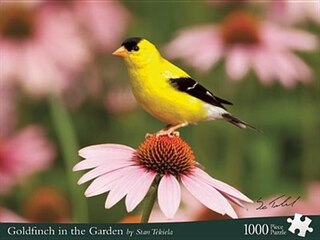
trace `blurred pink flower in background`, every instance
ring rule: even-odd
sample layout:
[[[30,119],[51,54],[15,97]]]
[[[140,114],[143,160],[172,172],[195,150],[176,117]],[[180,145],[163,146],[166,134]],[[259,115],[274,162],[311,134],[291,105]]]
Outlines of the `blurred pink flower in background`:
[[[316,0],[310,1],[302,1],[280,0],[273,0],[267,2],[268,6],[268,19],[273,20],[283,23],[290,24],[297,24],[305,22],[309,20],[314,22],[320,25],[320,1]]]
[[[109,51],[113,50],[119,43],[123,38],[129,23],[129,13],[125,7],[121,3],[117,1],[72,1],[72,13],[75,14],[77,20],[82,28],[83,32],[90,41],[93,48],[98,50]]]
[[[195,27],[181,31],[174,40],[170,42],[166,48],[166,53],[169,58],[179,58],[183,59],[189,64],[203,71],[207,71],[218,62],[221,58],[225,58],[225,64],[227,75],[232,79],[237,81],[243,79],[251,67],[263,84],[269,84],[276,80],[286,87],[291,87],[295,86],[297,82],[309,82],[312,76],[311,69],[299,58],[291,51],[295,50],[306,51],[315,50],[318,46],[317,38],[312,34],[302,30],[282,28],[266,21],[260,21],[246,12],[238,11],[228,15],[222,23],[218,25],[208,25]]]
[[[182,185],[198,200],[208,208],[223,215],[227,214],[233,218],[238,217],[230,203],[231,201],[241,205],[241,201],[248,202],[253,202],[239,191],[225,183],[211,177],[197,166],[193,153],[188,144],[178,137],[160,136],[151,135],[144,140],[136,150],[128,146],[115,144],[107,144],[95,145],[84,148],[79,151],[79,155],[86,159],[74,166],[73,171],[92,169],[79,179],[78,184],[82,184],[91,180],[93,181],[85,192],[85,196],[90,197],[109,192],[108,196],[105,203],[105,208],[111,208],[124,197],[127,211],[131,213],[146,196],[154,181],[158,181],[157,193],[158,203],[161,210],[164,214],[169,219],[174,217],[179,207],[181,199],[181,188],[177,178],[180,180]]]
[[[50,93],[58,93],[69,87],[76,74],[80,72],[84,66],[90,59],[90,53],[78,30],[76,23],[70,14],[63,8],[56,5],[30,1],[21,3],[17,2],[5,2],[1,4],[0,45],[1,50],[0,57],[0,83],[8,81],[18,81],[26,91],[33,96],[40,96]]]
[[[5,194],[16,184],[20,183],[28,176],[36,172],[45,170],[49,167],[54,157],[54,151],[50,142],[45,138],[43,130],[39,127],[35,126],[30,126],[8,138],[0,139],[0,183],[1,181],[0,195]]]
[[[16,95],[13,86],[9,86],[9,84],[2,84],[0,81],[0,139],[5,137],[9,135],[13,130],[15,126],[17,118],[16,115]]]
[[[4,208],[0,206],[0,222],[18,223],[25,223],[30,222],[17,214],[8,209]]]
[[[107,90],[107,91],[104,103],[107,110],[110,114],[118,115],[126,113],[131,111],[135,109],[137,105],[137,103],[129,87],[118,87],[118,89],[111,89]]]

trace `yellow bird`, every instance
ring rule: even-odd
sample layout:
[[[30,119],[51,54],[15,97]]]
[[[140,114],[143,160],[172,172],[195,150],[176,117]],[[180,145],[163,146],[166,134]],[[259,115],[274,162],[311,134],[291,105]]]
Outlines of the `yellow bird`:
[[[232,116],[225,108],[223,104],[233,104],[228,101],[218,97],[194,80],[185,72],[162,57],[158,50],[152,43],[145,39],[138,37],[133,37],[125,40],[120,47],[112,54],[124,58],[128,71],[133,94],[138,102],[146,111],[156,118],[168,124],[165,128],[156,133],[158,136],[168,134],[168,135],[177,134],[176,130],[189,124],[194,124],[200,121],[206,121],[222,119],[227,121],[241,128],[255,128],[240,120]]]

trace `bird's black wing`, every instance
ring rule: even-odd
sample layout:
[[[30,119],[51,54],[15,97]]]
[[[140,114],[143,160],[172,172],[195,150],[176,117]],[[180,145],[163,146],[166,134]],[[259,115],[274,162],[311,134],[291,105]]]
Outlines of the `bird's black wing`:
[[[213,95],[213,93],[208,90],[197,82],[191,78],[186,77],[182,78],[170,78],[169,80],[171,85],[174,87],[178,90],[186,93],[201,100],[205,102],[224,109],[226,108],[222,105],[225,104],[232,105],[232,103],[228,101]]]

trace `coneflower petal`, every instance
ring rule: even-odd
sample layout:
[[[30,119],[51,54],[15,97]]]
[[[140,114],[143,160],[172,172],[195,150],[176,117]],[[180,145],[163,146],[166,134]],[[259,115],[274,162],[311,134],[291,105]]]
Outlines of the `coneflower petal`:
[[[181,199],[181,191],[180,186],[177,180],[174,175],[169,174],[165,174],[160,181],[158,188],[158,200],[159,206],[161,210],[165,215],[169,219],[173,218],[177,211],[179,207]]]
[[[209,185],[200,181],[197,181],[185,175],[181,177],[181,180],[183,184],[189,192],[203,204],[208,207],[208,208],[221,214],[224,215],[225,213],[223,206],[221,204],[221,200],[220,202],[218,198],[216,198],[218,191],[215,190]]]
[[[244,204],[238,199],[233,197],[232,196],[227,194],[223,192],[221,192],[222,195],[230,201],[238,206],[242,208],[245,208]]]
[[[217,190],[227,194],[234,198],[247,202],[252,203],[253,201],[236,189],[229,185],[223,182],[213,178],[207,174],[207,173],[202,170],[198,168],[196,168],[193,173],[197,178],[206,183],[217,189]]]
[[[105,202],[105,208],[109,209],[110,208],[112,207],[118,202],[130,191],[133,186],[134,185],[132,183],[136,182],[139,177],[143,174],[144,170],[142,167],[138,166],[132,166],[130,170],[130,174],[129,172],[121,178],[116,181],[113,185]]]
[[[229,77],[235,80],[241,80],[247,73],[249,69],[250,59],[250,57],[248,53],[249,51],[245,49],[242,48],[244,47],[236,47],[236,46],[232,48],[231,49],[226,57],[226,70]]]
[[[88,158],[82,161],[81,161],[74,166],[72,170],[75,171],[85,170],[97,167],[104,165],[108,165],[113,163],[115,161],[120,162],[131,161],[131,159],[129,158],[117,158],[115,159],[107,157],[97,157],[93,158]]]
[[[263,84],[270,84],[274,79],[274,74],[272,60],[269,55],[267,51],[260,49],[262,50],[257,51],[257,50],[252,51],[251,61],[252,65],[252,67]]]
[[[125,200],[126,208],[128,212],[130,212],[134,210],[139,203],[143,200],[147,193],[157,174],[155,172],[151,171],[145,171],[143,175],[139,177],[139,178],[134,184],[130,191],[128,193]]]
[[[132,169],[131,165],[130,167],[118,169],[107,173],[99,177],[92,181],[92,182],[87,189],[85,193],[85,196],[90,197],[98,195],[103,193],[109,191],[114,184],[114,182],[126,175],[129,174]]]
[[[226,197],[220,192],[214,188],[211,189],[214,190],[210,192],[213,192],[210,194],[214,195],[215,199],[217,199],[220,203],[223,209],[226,214],[233,218],[237,218],[237,215],[235,211],[231,205],[228,201]],[[189,178],[196,182],[199,182],[199,179],[193,175],[192,175],[188,177],[191,177]],[[205,182],[204,184],[206,184]]]
[[[93,169],[85,174],[79,179],[78,184],[80,185],[95,178],[111,171],[125,167],[127,167],[133,164],[133,162],[114,162],[111,164],[107,165],[103,165]]]
[[[83,148],[79,151],[79,155],[84,158],[96,158],[94,157],[115,158],[113,159],[123,158],[123,156],[127,156],[130,157],[131,155],[135,150],[131,147],[119,144],[101,144],[97,145],[94,145]]]

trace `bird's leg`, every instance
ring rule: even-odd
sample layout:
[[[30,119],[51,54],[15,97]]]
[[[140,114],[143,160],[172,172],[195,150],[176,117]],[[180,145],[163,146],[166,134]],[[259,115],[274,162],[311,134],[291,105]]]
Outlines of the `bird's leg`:
[[[163,128],[157,132],[156,131],[156,135],[157,137],[163,135],[168,135],[168,129],[171,129],[169,128],[173,126],[170,124],[169,124],[167,125]]]
[[[156,133],[157,138],[158,137],[164,135],[168,135],[169,137],[178,136],[180,135],[179,132],[176,131],[177,129],[188,125],[188,123],[186,122],[183,123],[175,125],[168,125],[163,129],[162,129]]]
[[[171,125],[169,124],[167,125],[163,128],[157,132],[155,133],[157,137],[162,135],[166,135],[168,133],[164,133],[165,131],[171,127]],[[155,135],[151,133],[146,133],[145,138],[148,138],[150,136]]]
[[[145,136],[145,138],[147,138],[153,135],[154,134],[148,133],[146,133]]]

